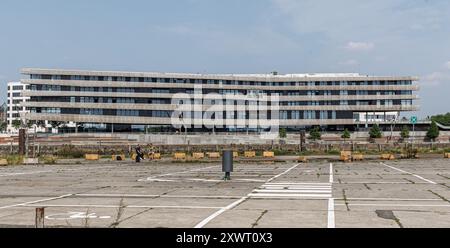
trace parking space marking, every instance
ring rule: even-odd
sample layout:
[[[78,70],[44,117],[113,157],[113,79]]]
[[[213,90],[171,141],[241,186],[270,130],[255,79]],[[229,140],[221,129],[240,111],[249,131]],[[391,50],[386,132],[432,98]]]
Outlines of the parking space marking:
[[[214,213],[205,219],[195,226],[195,228],[202,228],[206,225],[211,221],[220,215],[228,210],[232,209],[239,205],[245,201],[250,197],[251,193],[246,196],[234,202]],[[279,174],[274,176],[266,181],[266,183],[268,183],[288,173],[292,170],[298,167],[301,164],[296,164],[285,171]]]
[[[73,196],[84,197],[104,197],[125,198],[192,198],[219,199],[239,199],[243,197],[241,196],[214,196],[216,195],[208,196],[184,195],[146,195],[126,194],[77,194]]]
[[[331,197],[328,201],[328,218],[327,227],[330,228],[335,228],[335,209],[334,199],[332,198]]]
[[[334,164],[330,163],[330,177],[329,182],[332,184],[334,182],[333,169],[333,165]]]
[[[431,184],[435,184],[436,185],[437,183],[430,180],[424,178],[418,175],[408,172],[392,166],[386,164],[382,162],[380,163],[385,166],[398,171],[403,173],[408,174],[415,177],[427,182]]]
[[[332,190],[334,179],[333,169],[333,165],[334,164],[330,163],[330,177],[329,179],[331,191],[330,192],[330,197],[328,201],[328,223],[327,227],[330,228],[335,228],[335,212],[334,207],[335,205],[334,200],[332,197]]]
[[[157,175],[150,177],[149,177],[142,179],[137,180],[137,181],[142,182],[154,180],[160,177],[170,176],[175,175],[182,174],[186,174],[192,172],[197,172],[214,168],[218,168],[218,166],[211,166],[209,167],[201,168],[191,169],[193,170],[182,171],[170,173],[165,174]]]
[[[25,175],[29,175],[47,173],[67,171],[81,171],[97,169],[102,169],[115,167],[117,166],[102,166],[100,167],[90,167],[75,169],[66,169],[52,170],[34,171],[27,172],[9,173],[0,173],[0,177],[18,176]]]
[[[356,203],[354,204],[350,203],[347,205],[352,206],[375,206],[394,207],[450,207],[450,204],[444,205],[436,205],[418,204],[362,204]],[[336,204],[336,206],[346,206],[346,204]]]
[[[120,206],[114,205],[99,205],[91,204],[93,205],[85,204],[41,204],[43,205],[37,204],[27,204],[29,205],[21,206],[22,207],[44,207],[48,208],[52,207],[57,208],[62,208],[66,207],[73,208],[117,208]],[[145,208],[166,209],[168,208],[173,209],[220,209],[223,207],[203,206],[170,206],[154,205],[126,205],[125,208]]]
[[[443,201],[440,199],[414,199],[396,198],[346,198],[346,200],[361,201]],[[343,199],[334,199],[337,200],[345,200]]]
[[[249,196],[252,198],[300,198],[304,197],[321,198],[327,198],[331,197],[332,190],[332,186],[328,183],[318,184],[317,183],[313,185],[309,184],[294,184],[290,183],[282,184],[273,184],[269,183],[263,185],[257,189],[253,190],[253,191]]]
[[[237,206],[249,198],[247,197],[243,197],[237,201],[234,202],[214,213],[202,221],[193,228],[202,228],[212,220],[220,215],[226,211],[231,209]]]
[[[49,198],[33,201],[25,202],[23,203],[6,206],[4,206],[0,207],[0,211],[2,209],[6,209],[11,208],[25,206],[32,204],[45,202],[48,201],[56,200],[66,198],[74,195],[72,194],[66,194],[61,196]]]

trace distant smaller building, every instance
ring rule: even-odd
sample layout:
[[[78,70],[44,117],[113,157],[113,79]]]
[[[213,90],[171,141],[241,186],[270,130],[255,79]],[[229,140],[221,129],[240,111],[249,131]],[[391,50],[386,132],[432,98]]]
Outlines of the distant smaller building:
[[[0,122],[6,122],[7,120],[7,106],[6,102],[1,105],[0,106]]]
[[[7,132],[12,133],[17,133],[18,131],[13,125],[14,120],[20,120],[20,113],[27,113],[27,108],[20,105],[30,99],[30,97],[22,97],[20,93],[30,87],[29,85],[18,82],[9,82],[7,85]]]
[[[29,90],[30,86],[26,84],[19,82],[9,82],[7,85],[7,100],[5,108],[6,109],[4,118],[7,123],[7,133],[18,133],[18,129],[12,124],[16,120],[21,120],[21,114],[28,113],[30,112],[28,107],[22,105],[31,99],[29,97],[21,95],[23,91]],[[45,127],[38,127],[32,126],[29,130],[29,132],[45,132],[47,127],[48,128],[52,126],[45,120]]]

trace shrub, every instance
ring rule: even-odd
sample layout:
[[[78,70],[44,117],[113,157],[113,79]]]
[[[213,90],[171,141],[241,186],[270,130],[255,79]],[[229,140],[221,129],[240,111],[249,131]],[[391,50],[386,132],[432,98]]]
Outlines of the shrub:
[[[351,136],[351,135],[348,129],[345,129],[341,137],[341,138],[345,139],[349,139]]]
[[[56,154],[58,157],[67,158],[83,158],[85,153],[80,149],[77,148],[73,146],[68,145],[64,145],[63,147],[56,152]]]
[[[309,139],[314,140],[320,140],[321,138],[320,128],[318,127],[313,128],[310,132],[310,136]]]
[[[380,127],[379,128],[378,124],[375,124],[370,130],[369,132],[370,138],[374,139],[375,138],[382,138],[382,133]]]
[[[401,131],[401,137],[404,139],[408,139],[410,137],[409,128],[407,126],[403,126],[402,130]]]
[[[279,131],[279,137],[282,138],[286,138],[287,136],[287,130],[285,128],[281,128]]]
[[[57,158],[53,156],[45,156],[40,159],[42,160],[44,164],[56,164],[57,160]]]
[[[433,141],[438,137],[439,137],[439,129],[436,123],[436,122],[433,121],[431,124],[431,125],[427,133],[427,137]]]

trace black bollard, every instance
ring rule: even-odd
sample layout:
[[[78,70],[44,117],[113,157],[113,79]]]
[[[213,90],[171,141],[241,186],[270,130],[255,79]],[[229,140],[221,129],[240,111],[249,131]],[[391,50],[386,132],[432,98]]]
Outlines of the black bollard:
[[[225,174],[224,180],[231,180],[231,172],[233,172],[233,151],[232,151],[227,150],[223,152],[222,169]]]

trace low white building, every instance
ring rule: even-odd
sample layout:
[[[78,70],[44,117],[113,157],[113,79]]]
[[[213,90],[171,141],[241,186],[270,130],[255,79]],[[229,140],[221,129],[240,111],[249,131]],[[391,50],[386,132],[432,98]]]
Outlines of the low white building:
[[[7,133],[19,133],[18,129],[14,127],[13,122],[16,120],[22,121],[20,116],[26,113],[30,113],[29,109],[22,104],[30,100],[30,97],[22,96],[22,92],[28,90],[30,86],[28,84],[24,84],[20,82],[9,82],[7,85]],[[51,126],[48,121],[45,121],[45,128],[35,126],[31,127],[28,131],[29,133],[40,132],[46,132],[46,129],[51,128]],[[68,127],[72,127],[76,126],[72,123],[69,123]],[[55,132],[55,130],[52,131]]]

